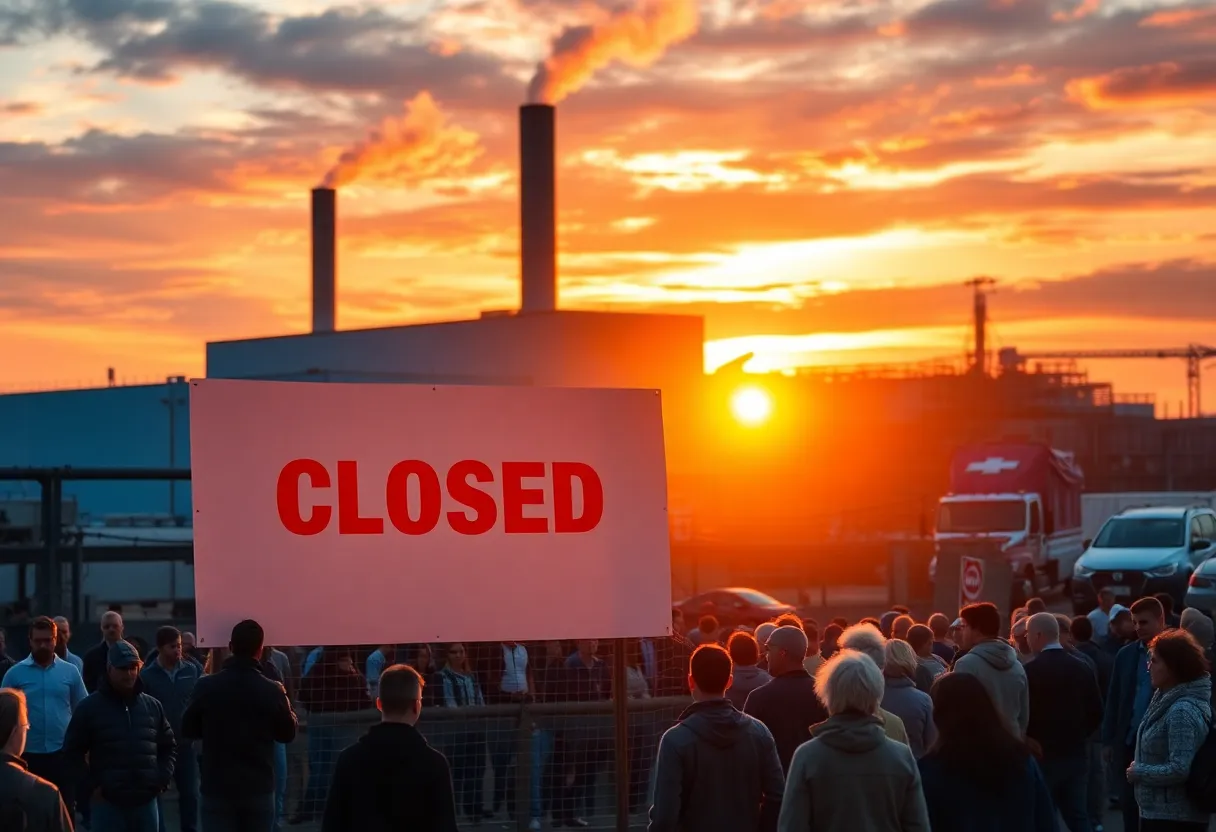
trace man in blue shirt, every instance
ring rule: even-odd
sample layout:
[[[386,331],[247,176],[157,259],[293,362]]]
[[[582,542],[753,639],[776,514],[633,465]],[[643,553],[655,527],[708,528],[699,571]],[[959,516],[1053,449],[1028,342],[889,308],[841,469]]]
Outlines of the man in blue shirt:
[[[1118,772],[1125,772],[1134,758],[1137,732],[1152,696],[1152,686],[1148,668],[1148,644],[1165,629],[1164,611],[1160,601],[1152,597],[1138,599],[1131,607],[1137,639],[1121,648],[1116,656],[1105,706],[1102,733],[1105,761]],[[1126,829],[1139,829],[1139,811],[1131,785],[1121,776],[1120,806]]]
[[[74,809],[75,771],[62,749],[65,733],[74,711],[87,695],[81,675],[74,665],[55,656],[57,627],[51,618],[39,617],[31,623],[29,633],[31,655],[6,671],[0,686],[22,690],[27,700],[29,728],[24,757],[29,771],[57,785],[70,816]]]

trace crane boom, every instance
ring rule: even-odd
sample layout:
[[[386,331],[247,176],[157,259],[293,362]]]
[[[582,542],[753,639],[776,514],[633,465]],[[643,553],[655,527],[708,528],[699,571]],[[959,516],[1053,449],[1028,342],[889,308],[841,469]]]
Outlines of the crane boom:
[[[1018,367],[1030,360],[1099,360],[1104,359],[1181,358],[1187,360],[1188,400],[1188,414],[1190,418],[1198,418],[1201,414],[1201,364],[1203,360],[1216,357],[1216,348],[1199,344],[1191,344],[1185,347],[1154,349],[1103,349],[1062,351],[1045,351],[1022,353],[1010,348],[1002,351],[1002,365]]]
[[[1026,360],[1063,360],[1108,359],[1161,358],[1190,358],[1194,355],[1200,359],[1216,357],[1216,349],[1199,345],[1183,348],[1153,349],[1108,349],[1065,351],[1051,351],[1024,353],[1018,351],[1018,358]]]

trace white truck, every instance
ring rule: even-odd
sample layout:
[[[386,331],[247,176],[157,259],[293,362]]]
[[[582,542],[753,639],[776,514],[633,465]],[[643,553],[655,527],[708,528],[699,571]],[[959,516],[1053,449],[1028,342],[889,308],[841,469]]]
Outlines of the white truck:
[[[1072,454],[1045,445],[1029,443],[998,443],[961,447],[953,457],[950,474],[951,491],[940,499],[934,539],[937,555],[950,551],[971,556],[1003,558],[1013,569],[1018,597],[1060,584],[1071,576],[1074,564],[1083,552],[1081,496],[1085,479]],[[931,578],[935,573],[936,557],[930,566]]]

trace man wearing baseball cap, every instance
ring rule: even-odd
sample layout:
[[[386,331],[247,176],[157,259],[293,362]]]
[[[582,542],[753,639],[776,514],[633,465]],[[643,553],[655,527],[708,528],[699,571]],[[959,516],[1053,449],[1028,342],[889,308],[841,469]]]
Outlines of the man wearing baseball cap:
[[[158,828],[157,796],[170,785],[176,756],[176,744],[161,703],[143,692],[139,676],[142,663],[138,653],[130,643],[120,639],[108,646],[106,674],[100,679],[97,691],[87,697],[75,711],[67,730],[63,749],[70,754],[88,757],[88,792],[91,796],[91,832],[155,832]]]

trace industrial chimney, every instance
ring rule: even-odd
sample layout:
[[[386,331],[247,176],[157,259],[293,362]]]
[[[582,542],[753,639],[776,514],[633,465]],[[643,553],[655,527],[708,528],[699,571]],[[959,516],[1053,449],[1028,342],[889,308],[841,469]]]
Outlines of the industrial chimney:
[[[312,301],[312,331],[316,333],[331,332],[335,331],[336,311],[336,193],[333,188],[317,187],[311,191]]]
[[[555,108],[548,104],[526,104],[520,107],[520,159],[521,313],[548,312],[557,310],[555,142]]]

